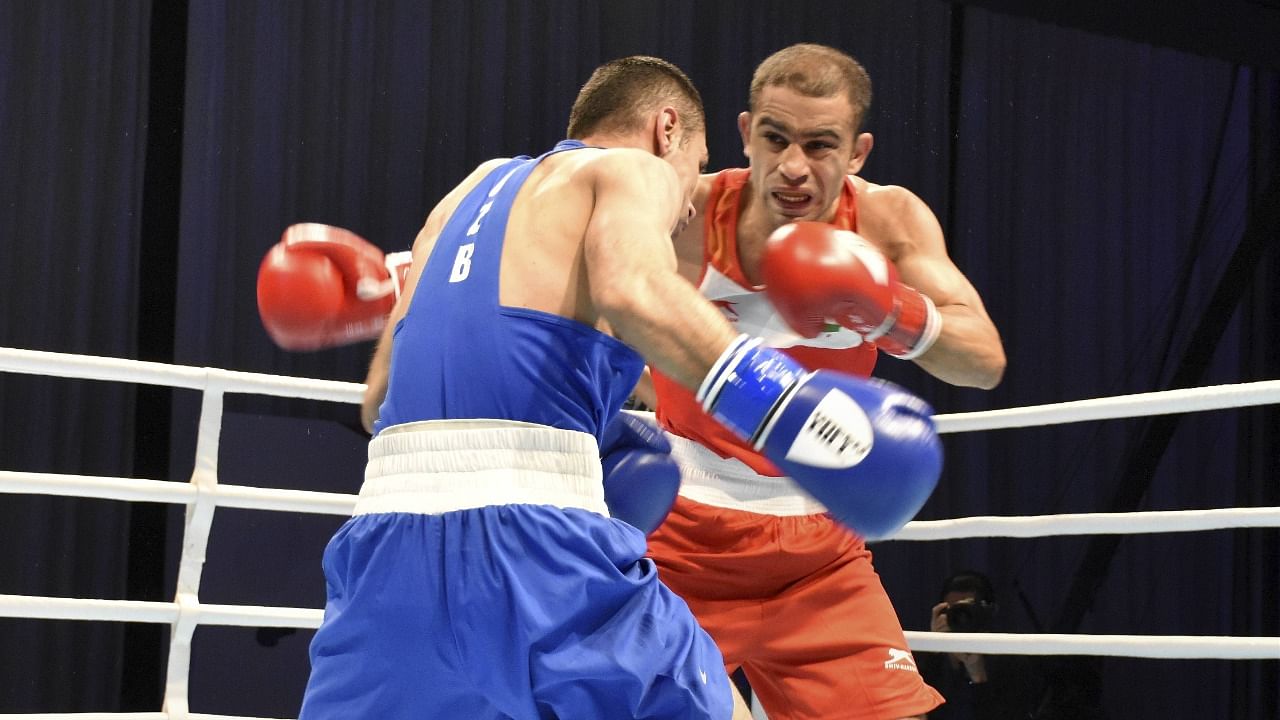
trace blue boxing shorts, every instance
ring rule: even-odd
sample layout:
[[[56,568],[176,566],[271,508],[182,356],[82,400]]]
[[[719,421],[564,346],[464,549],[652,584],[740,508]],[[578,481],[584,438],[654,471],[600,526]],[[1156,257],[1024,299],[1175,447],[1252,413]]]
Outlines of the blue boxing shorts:
[[[588,434],[520,423],[436,421],[387,428],[370,443],[370,461],[355,513],[330,542],[323,557],[328,596],[323,621],[310,647],[312,669],[299,719],[423,718],[464,719],[730,718],[732,698],[720,653],[681,600],[659,582],[641,533],[626,523],[606,517],[596,441]]]

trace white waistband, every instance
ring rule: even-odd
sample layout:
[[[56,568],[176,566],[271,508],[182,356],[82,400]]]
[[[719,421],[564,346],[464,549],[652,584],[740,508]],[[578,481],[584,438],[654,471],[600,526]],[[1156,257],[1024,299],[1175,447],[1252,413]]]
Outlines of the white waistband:
[[[672,448],[672,455],[681,466],[681,480],[680,495],[696,502],[719,507],[777,516],[792,516],[825,513],[827,509],[793,482],[790,478],[765,476],[757,473],[739,460],[721,457],[696,442],[667,432]]]
[[[541,504],[586,509],[606,516],[598,446],[594,437],[585,433],[519,422],[489,420],[411,422],[384,429],[370,442],[368,463],[354,515],[400,512],[431,514],[502,504]]]

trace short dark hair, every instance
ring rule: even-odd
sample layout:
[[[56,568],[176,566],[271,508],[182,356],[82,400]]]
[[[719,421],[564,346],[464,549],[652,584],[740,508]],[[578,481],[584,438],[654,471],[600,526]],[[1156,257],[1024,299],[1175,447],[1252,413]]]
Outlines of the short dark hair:
[[[832,97],[842,92],[846,94],[853,110],[853,130],[858,132],[871,106],[872,88],[870,77],[863,66],[850,55],[829,46],[802,42],[779,50],[764,60],[755,70],[750,87],[749,109],[755,113],[762,92],[766,87],[783,86],[809,97]]]
[[[701,96],[685,73],[668,61],[648,56],[630,56],[611,61],[597,68],[581,89],[570,113],[567,138],[581,138],[599,132],[628,132],[641,129],[645,112],[663,103],[674,106],[688,129],[695,131],[705,130],[705,118]]]
[[[950,592],[973,593],[976,600],[991,603],[995,602],[994,589],[990,580],[984,575],[975,571],[967,570],[954,574],[946,579],[939,594],[939,600],[943,599]]]

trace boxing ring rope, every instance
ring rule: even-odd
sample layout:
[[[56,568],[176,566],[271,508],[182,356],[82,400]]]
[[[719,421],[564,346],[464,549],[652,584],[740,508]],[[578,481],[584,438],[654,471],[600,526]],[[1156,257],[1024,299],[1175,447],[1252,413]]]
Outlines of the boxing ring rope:
[[[215,507],[221,507],[348,516],[355,505],[355,495],[228,485],[217,482],[217,458],[225,393],[241,393],[359,404],[364,386],[359,384],[0,347],[0,372],[171,386],[202,391],[195,466],[189,483],[0,470],[0,493],[49,495],[186,505],[187,512],[174,602],[162,602],[0,595],[0,617],[158,623],[172,626],[163,709],[160,713],[99,713],[4,715],[0,718],[30,718],[216,720],[227,716],[191,713],[188,704],[191,642],[197,625],[315,629],[321,623],[322,609],[203,604],[197,597]],[[1233,508],[1225,509],[1124,513],[1086,513],[1022,517],[977,517],[910,522],[892,540],[934,540],[983,537],[1036,537],[1076,534],[1124,534],[1280,527],[1280,508]],[[907,632],[913,651],[959,651],[1010,654],[1079,654],[1153,658],[1280,659],[1280,637],[1082,635]],[[1259,382],[1156,392],[982,412],[937,415],[936,424],[942,434],[1244,407],[1280,403],[1280,381]]]

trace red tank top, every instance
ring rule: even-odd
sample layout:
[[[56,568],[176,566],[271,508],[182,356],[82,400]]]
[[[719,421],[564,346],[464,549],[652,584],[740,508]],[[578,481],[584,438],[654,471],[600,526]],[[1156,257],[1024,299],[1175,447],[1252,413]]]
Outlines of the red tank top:
[[[808,339],[795,334],[778,315],[759,287],[750,285],[742,269],[738,251],[736,230],[739,216],[740,197],[749,177],[749,169],[728,169],[715,176],[705,207],[703,264],[698,286],[702,294],[718,306],[739,331],[763,338],[766,345],[782,350],[809,370],[832,369],[860,376],[869,376],[877,359],[876,348],[851,331],[831,325],[833,331]],[[783,475],[774,465],[701,410],[691,391],[654,370],[653,376],[658,402],[657,419],[670,432],[698,442],[722,456],[736,458],[761,475]],[[845,229],[857,231],[856,192],[851,180],[846,179],[832,224]]]

